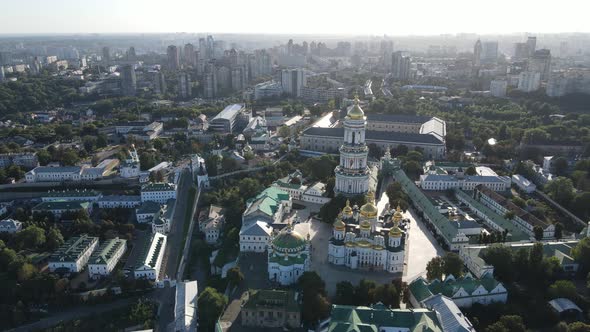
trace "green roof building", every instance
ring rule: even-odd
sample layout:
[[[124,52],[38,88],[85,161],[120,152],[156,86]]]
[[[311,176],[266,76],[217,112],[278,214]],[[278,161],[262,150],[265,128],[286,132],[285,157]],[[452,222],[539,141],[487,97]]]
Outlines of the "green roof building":
[[[72,273],[81,272],[88,262],[90,257],[95,249],[98,245],[98,237],[92,237],[85,234],[71,238],[56,250],[49,258],[48,267],[51,272],[60,272],[60,271]]]
[[[251,290],[248,294],[248,298],[240,313],[243,327],[273,328],[296,328],[300,326],[301,320],[301,309],[297,294],[289,290]]]
[[[126,250],[127,244],[126,240],[117,238],[109,239],[102,243],[100,246],[91,256],[88,263],[89,271],[89,278],[96,279],[109,275],[112,271]]]

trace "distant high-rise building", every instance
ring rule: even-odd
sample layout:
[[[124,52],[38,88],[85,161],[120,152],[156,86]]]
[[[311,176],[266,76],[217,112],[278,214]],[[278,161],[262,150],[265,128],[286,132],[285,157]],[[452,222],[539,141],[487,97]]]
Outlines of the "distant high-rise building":
[[[293,53],[293,40],[291,39],[290,38],[287,44],[287,53],[288,55],[292,55]]]
[[[231,86],[233,91],[240,91],[244,89],[245,87],[246,82],[245,77],[245,68],[241,67],[236,67],[232,68],[231,73]]]
[[[176,70],[180,69],[180,53],[178,47],[174,45],[170,45],[167,49],[167,53],[168,67],[171,70]]]
[[[519,79],[518,86],[518,90],[525,92],[532,92],[538,90],[540,86],[540,76],[541,76],[539,72],[524,71],[520,74]]]
[[[498,55],[498,42],[496,41],[489,41],[482,43],[482,46],[481,61],[487,63],[494,63],[497,61]]]
[[[218,90],[221,90],[221,92],[227,92],[231,90],[231,71],[228,67],[224,66],[222,66],[217,69],[217,78]]]
[[[255,53],[256,65],[257,77],[260,76],[270,76],[272,73],[272,63],[271,59],[270,54],[267,53],[266,50],[256,50]]]
[[[87,67],[87,60],[85,56],[81,56],[83,57],[80,57],[79,61],[79,65],[81,69],[83,69]]]
[[[306,74],[304,69],[299,68],[295,69],[286,69],[282,70],[281,75],[281,81],[283,92],[294,97],[300,97],[302,88],[306,85]]]
[[[137,87],[135,71],[134,67],[131,65],[126,65],[122,67],[121,79],[122,77],[121,86],[123,95],[128,96],[132,96],[136,94],[136,87]]]
[[[514,60],[523,60],[529,57],[529,45],[526,43],[515,43],[514,46]]]
[[[38,58],[39,57],[34,57],[32,64],[30,66],[31,73],[34,75],[38,75],[40,73],[42,65],[41,64]]]
[[[214,72],[207,72],[204,76],[203,93],[205,98],[210,99],[215,98],[217,95],[217,84],[216,73]]]
[[[5,78],[5,75],[4,68],[1,64],[0,67],[0,83],[4,82]]]
[[[190,74],[183,72],[179,74],[178,89],[180,98],[190,98],[192,95],[192,86]]]
[[[536,50],[536,37],[532,36],[533,37],[528,37],[527,42],[529,52],[529,56],[532,56]]]
[[[550,77],[547,84],[546,90],[546,94],[551,97],[560,97],[566,95],[568,92],[569,79],[561,74],[555,74]]]
[[[492,96],[497,97],[505,97],[508,83],[506,80],[492,80],[490,84],[490,92]]]
[[[136,59],[137,56],[136,53],[135,49],[132,45],[127,52],[127,60],[128,60],[132,61]]]
[[[167,87],[164,74],[161,71],[157,71],[159,72],[154,73],[153,82],[154,93],[159,94],[165,94],[167,89]]]
[[[194,45],[190,43],[189,43],[184,46],[184,64],[195,69],[197,61]]]
[[[541,75],[541,80],[544,81],[548,80],[551,72],[551,53],[549,49],[540,49],[535,51],[529,60],[527,70],[534,72],[539,72]]]
[[[392,53],[392,57],[391,66],[392,77],[397,80],[406,80],[410,78],[411,74],[411,58],[405,55],[400,51]]]
[[[481,65],[482,47],[481,41],[478,39],[475,44],[474,47],[474,55],[473,64],[474,66],[478,67]]]
[[[560,49],[559,56],[563,58],[567,57],[569,52],[569,48],[568,43],[567,41],[562,41],[560,44]]]
[[[103,62],[105,65],[109,65],[111,61],[110,52],[110,48],[105,46],[102,50],[102,58]]]

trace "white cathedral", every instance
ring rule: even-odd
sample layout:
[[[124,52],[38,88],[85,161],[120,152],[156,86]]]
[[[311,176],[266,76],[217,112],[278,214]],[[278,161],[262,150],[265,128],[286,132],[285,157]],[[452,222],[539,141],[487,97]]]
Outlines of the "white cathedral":
[[[393,215],[385,216],[382,221],[378,219],[378,210],[375,204],[373,192],[369,192],[367,196],[367,203],[358,208],[358,206],[351,207],[349,200],[333,225],[333,235],[329,242],[328,261],[333,264],[345,266],[352,269],[359,269],[377,271],[385,271],[391,273],[402,273],[404,268],[406,233],[407,226],[403,221],[401,209],[398,205]]]
[[[368,152],[368,148],[365,142],[366,123],[366,119],[363,111],[359,105],[359,99],[355,98],[353,106],[348,112],[343,124],[344,130],[344,138],[343,145],[339,148],[340,158],[340,163],[335,169],[335,183],[334,190],[336,195],[341,194],[348,196],[352,196],[360,194],[366,194],[369,190],[369,184],[370,170],[367,164]]]

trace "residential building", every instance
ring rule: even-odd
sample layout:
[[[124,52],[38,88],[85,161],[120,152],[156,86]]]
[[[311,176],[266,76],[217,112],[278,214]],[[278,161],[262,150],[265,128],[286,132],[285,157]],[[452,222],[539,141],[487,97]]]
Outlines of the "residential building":
[[[168,68],[171,70],[176,70],[180,69],[180,52],[177,46],[171,45],[167,47],[167,52]]]
[[[242,326],[253,328],[299,328],[301,324],[301,306],[297,294],[290,290],[250,290],[248,294],[248,298],[242,307],[240,313]]]
[[[491,245],[471,245],[461,248],[459,254],[468,270],[476,277],[481,278],[486,275],[493,275],[495,267],[485,260],[485,253]],[[579,265],[574,259],[572,253],[573,248],[577,245],[578,240],[572,240],[560,242],[537,242],[542,244],[544,257],[555,257],[559,262],[561,268],[568,273],[574,273],[578,270]],[[513,242],[500,244],[510,249],[515,253],[521,249],[530,250],[535,244],[535,242],[523,242],[517,243]]]
[[[32,213],[50,213],[56,218],[61,218],[63,214],[67,214],[78,213],[83,211],[90,215],[92,211],[92,204],[88,202],[74,201],[50,201],[48,202],[42,202],[38,204],[32,208]]]
[[[192,95],[192,85],[191,78],[190,74],[189,74],[185,72],[181,72],[178,76],[178,92],[180,97],[183,98],[190,98]]]
[[[36,153],[24,152],[22,153],[8,153],[0,154],[0,168],[4,168],[8,167],[12,165],[20,166],[27,169],[31,169],[39,166],[37,155]]]
[[[293,229],[290,223],[275,236],[271,236],[270,242],[270,246],[268,250],[268,265],[267,267],[269,280],[276,282],[284,286],[294,284],[304,272],[309,271],[311,263],[310,248],[311,243],[309,237],[306,239],[299,233]]]
[[[392,53],[392,77],[397,80],[407,80],[411,78],[411,58],[400,51]]]
[[[176,185],[172,183],[148,183],[150,184],[143,185],[141,189],[141,202],[152,201],[162,204],[164,204],[170,199],[176,199]]]
[[[212,119],[209,123],[209,127],[212,131],[224,133],[233,133],[235,130],[238,116],[241,112],[245,110],[245,105],[239,104],[233,104],[226,107]]]
[[[97,201],[103,196],[100,192],[93,190],[86,190],[88,189],[79,190],[64,190],[63,191],[51,190],[41,198],[43,202],[68,201],[95,202]]]
[[[273,227],[270,226],[267,222],[258,220],[247,224],[243,224],[240,230],[240,252],[256,252],[260,253],[265,252],[270,242],[271,235],[273,231]]]
[[[569,93],[569,89],[568,89],[570,81],[568,78],[563,75],[557,74],[551,74],[546,87],[546,94],[550,97],[560,97],[565,95]]]
[[[508,83],[506,80],[492,80],[490,84],[490,92],[492,96],[502,98],[506,96],[506,94]]]
[[[540,81],[547,81],[551,73],[551,53],[549,49],[541,49],[533,52],[532,56],[530,58],[528,63],[527,70],[531,72],[536,72],[540,73]]]
[[[139,254],[133,268],[133,275],[135,279],[160,280],[160,269],[166,246],[167,236],[157,232],[156,233],[152,233],[151,238],[146,238],[147,241],[143,241],[143,243],[137,243],[137,250],[139,250]]]
[[[125,252],[127,247],[127,240],[116,238],[105,240],[90,257],[88,263],[89,277],[92,279],[96,279],[107,276],[111,273]]]
[[[537,90],[540,88],[540,84],[541,74],[538,72],[524,71],[520,73],[518,84],[518,90],[525,92],[532,92]]]
[[[453,300],[458,307],[463,307],[468,308],[477,303],[485,305],[493,303],[506,303],[508,292],[501,282],[494,279],[493,275],[487,274],[480,278],[474,278],[469,274],[463,277],[457,278],[451,275],[447,276],[443,281],[436,279],[433,281],[429,282],[420,276],[409,284],[410,296],[410,303],[416,308],[422,306],[421,303],[434,295],[441,294]]]
[[[513,174],[511,180],[512,178],[512,183],[514,184],[520,189],[529,194],[535,192],[536,188],[536,185],[523,176],[518,174]]]
[[[167,85],[165,77],[163,72],[162,71],[158,71],[153,74],[153,89],[155,94],[165,94],[167,89]]]
[[[136,208],[142,204],[141,197],[137,195],[108,195],[102,197],[97,201],[98,207],[103,209],[108,208]]]
[[[22,228],[22,222],[12,219],[8,218],[1,221],[0,222],[0,233],[8,233],[13,234],[18,232],[23,229]]]
[[[503,215],[510,211],[514,214],[512,220],[516,226],[526,233],[531,236],[535,236],[535,227],[538,226],[543,230],[543,239],[552,239],[555,235],[555,226],[539,219],[530,213],[519,207],[510,200],[487,187],[483,185],[478,185],[475,189],[474,194],[474,198],[498,214]]]
[[[481,65],[482,51],[482,45],[480,40],[478,39],[474,45],[474,49],[473,64],[475,67],[479,67]]]
[[[121,90],[124,96],[133,96],[136,94],[137,84],[135,69],[133,65],[124,65],[122,69],[121,78],[122,78],[121,85]]]
[[[79,180],[81,172],[81,167],[79,166],[52,167],[46,166],[39,166],[25,174],[26,182],[52,182],[71,181],[75,181]]]
[[[57,272],[78,273],[82,271],[88,262],[90,257],[98,245],[98,237],[92,237],[86,234],[72,237],[56,250],[50,257],[48,263],[49,272]]]
[[[487,41],[482,43],[481,61],[484,63],[494,63],[497,61],[498,57],[498,42],[496,41]]]
[[[146,201],[141,203],[141,205],[135,210],[136,214],[136,219],[138,223],[150,223],[159,216],[163,214],[163,210],[162,206],[158,203],[153,201]]]
[[[305,86],[307,81],[305,69],[301,68],[295,69],[283,69],[281,73],[281,82],[282,88],[284,93],[294,97],[302,97],[301,89]]]
[[[225,220],[225,210],[219,206],[211,205],[208,208],[200,212],[198,219],[199,230],[205,234],[205,241],[209,244],[213,244],[217,243],[223,227]]]

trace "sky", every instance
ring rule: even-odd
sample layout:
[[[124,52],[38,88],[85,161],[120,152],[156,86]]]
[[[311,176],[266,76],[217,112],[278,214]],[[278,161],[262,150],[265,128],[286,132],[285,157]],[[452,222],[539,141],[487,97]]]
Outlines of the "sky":
[[[499,34],[521,32],[544,33],[577,32],[590,32],[590,1],[586,0],[405,0],[339,0],[124,0],[0,0],[0,7],[3,13],[0,22],[0,34],[102,33],[154,33],[180,32],[305,34],[434,35],[446,33],[460,33]]]

